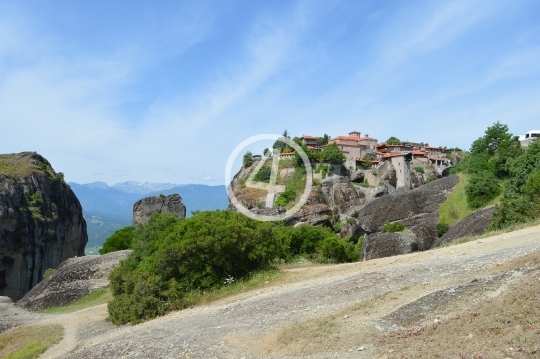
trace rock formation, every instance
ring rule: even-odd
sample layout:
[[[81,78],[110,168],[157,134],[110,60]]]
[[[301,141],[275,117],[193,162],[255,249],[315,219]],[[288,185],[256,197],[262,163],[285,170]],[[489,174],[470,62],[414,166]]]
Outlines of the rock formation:
[[[479,235],[484,233],[489,225],[493,212],[494,206],[488,206],[469,215],[463,219],[453,224],[445,234],[434,242],[433,248],[449,243],[457,239],[467,237]]]
[[[400,232],[402,233],[375,233],[369,236],[364,242],[361,255],[361,260],[367,260],[391,256],[398,254],[405,254],[417,251],[419,250],[418,239],[408,233]]]
[[[86,222],[83,217],[81,205],[69,186],[64,182],[62,174],[54,171],[48,161],[34,152],[25,152],[17,154],[0,155],[0,294],[17,300],[42,280],[44,271],[49,268],[55,268],[66,259],[76,256],[84,256],[84,248],[87,242]]]
[[[26,294],[22,299],[17,302],[18,306],[31,310],[43,310],[51,307],[68,305],[83,296],[95,290],[107,287],[109,283],[108,276],[113,269],[118,266],[119,262],[127,257],[132,252],[129,250],[123,250],[114,252],[99,256],[89,256],[69,259],[60,264],[56,270]]]
[[[155,196],[143,198],[135,203],[133,207],[133,227],[137,226],[147,224],[151,215],[157,213],[171,213],[175,214],[180,218],[185,218],[186,214],[186,209],[179,194],[173,194],[168,196]]]
[[[437,238],[437,226],[439,219],[438,208],[446,199],[459,180],[459,176],[452,176],[432,182],[414,190],[383,196],[372,201],[355,213],[350,213],[357,222],[351,229],[349,234],[354,236],[365,235],[363,258],[368,259],[378,258],[382,256],[388,256],[408,253],[412,250],[425,250],[430,249]],[[408,236],[413,238],[414,242],[406,237],[406,245],[398,244],[392,245],[388,242],[404,240],[404,236],[399,236],[387,234],[382,235],[384,224],[400,221],[410,231]],[[384,249],[378,250],[376,243],[384,243]]]

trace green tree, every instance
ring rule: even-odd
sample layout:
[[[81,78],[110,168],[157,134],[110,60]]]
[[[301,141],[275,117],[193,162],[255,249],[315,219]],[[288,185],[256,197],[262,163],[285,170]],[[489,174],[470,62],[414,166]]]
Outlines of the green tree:
[[[485,131],[485,135],[474,141],[470,151],[472,156],[482,155],[486,155],[489,157],[489,161],[493,162],[494,174],[499,177],[505,177],[508,173],[506,163],[511,159],[516,157],[522,154],[522,150],[521,145],[517,136],[513,136],[509,131],[507,125],[497,122]]]
[[[480,174],[473,174],[470,178],[465,190],[469,207],[476,209],[486,205],[501,193],[501,187],[498,180],[495,175],[489,172],[485,172]]]
[[[285,148],[290,147],[286,143],[277,139],[274,143],[272,147],[275,149],[280,150],[282,153]],[[290,138],[290,137],[286,129],[285,129],[282,135],[283,138]]]
[[[248,151],[244,154],[243,159],[243,163],[244,167],[248,167],[252,165],[253,163],[253,154],[249,151]]]
[[[267,148],[266,147],[263,151],[263,155],[266,156],[270,154],[270,150]]]
[[[132,243],[134,236],[134,227],[130,226],[118,230],[112,235],[106,239],[103,246],[99,251],[101,255],[116,251],[128,249],[132,249]]]
[[[386,144],[391,145],[397,145],[401,144],[401,143],[400,139],[394,136],[391,136],[386,142]]]
[[[362,159],[362,167],[366,168],[370,168],[372,164],[372,160],[370,156],[367,153]]]
[[[322,137],[317,137],[316,144],[316,145],[321,147],[327,145],[330,139],[330,137],[329,135],[325,133]]]
[[[341,151],[337,145],[337,144],[333,143],[331,144],[326,146],[322,151],[322,157],[324,160],[333,164],[341,164],[345,162],[346,158]]]

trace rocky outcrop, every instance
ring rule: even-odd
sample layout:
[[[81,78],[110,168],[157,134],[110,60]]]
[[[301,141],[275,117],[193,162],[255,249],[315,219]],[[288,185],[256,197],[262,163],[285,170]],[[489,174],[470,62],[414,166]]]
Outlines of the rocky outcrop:
[[[111,271],[118,266],[119,262],[127,257],[132,252],[129,250],[123,250],[99,256],[89,256],[69,259],[63,262],[50,276],[46,278],[31,290],[20,300],[15,304],[29,310],[43,310],[51,307],[68,305],[85,295],[95,290],[105,288],[109,285],[108,277]]]
[[[463,219],[453,224],[445,234],[434,242],[433,248],[438,247],[455,240],[461,238],[474,236],[483,234],[489,226],[493,213],[494,206],[490,206],[480,210],[479,210],[469,215]]]
[[[333,210],[336,215],[343,213],[345,213],[348,208],[362,203],[361,197],[355,188],[355,186],[351,181],[349,176],[342,176],[334,175],[327,178],[322,181],[322,192],[327,200],[328,206]]]
[[[403,233],[376,233],[369,236],[364,240],[361,256],[362,260],[367,260],[391,256],[398,254],[405,254],[417,251],[419,250],[419,244],[416,238],[409,234],[401,232]]]
[[[16,301],[41,281],[45,270],[56,267],[66,259],[77,256],[84,256],[84,249],[87,242],[86,222],[83,217],[81,205],[69,186],[64,182],[62,174],[54,171],[46,159],[34,152],[25,152],[17,154],[0,155],[0,295],[10,297]]]
[[[354,226],[350,226],[348,235],[353,235],[353,238],[360,235],[365,235],[365,245],[376,246],[370,243],[386,243],[381,250],[370,250],[372,254],[365,257],[370,259],[375,258],[379,255],[387,256],[408,253],[410,247],[415,250],[425,250],[430,249],[437,238],[437,226],[439,219],[438,208],[446,199],[459,180],[459,176],[452,176],[432,182],[414,190],[401,192],[397,191],[392,194],[375,199],[356,212],[349,213],[357,222]],[[415,240],[414,245],[407,242],[404,246],[397,243],[393,246],[387,243],[394,241],[399,241],[403,237],[386,234],[382,235],[384,224],[400,221],[407,229]]]
[[[297,212],[286,220],[287,225],[311,224],[312,225],[331,225],[332,217],[332,209],[327,205],[327,201],[322,189],[320,186],[313,186],[305,205]]]
[[[155,196],[143,198],[135,203],[133,207],[133,226],[146,225],[151,215],[157,213],[171,213],[176,215],[180,218],[185,218],[186,214],[186,209],[179,194],[173,194],[168,196]]]

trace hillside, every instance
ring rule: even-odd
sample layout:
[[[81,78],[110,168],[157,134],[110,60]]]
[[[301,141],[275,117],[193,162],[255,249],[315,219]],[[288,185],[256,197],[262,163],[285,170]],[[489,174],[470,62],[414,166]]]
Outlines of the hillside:
[[[536,358],[539,352],[537,332],[540,328],[539,274],[540,264],[540,227],[536,226],[459,245],[429,251],[350,264],[285,268],[286,275],[262,284],[259,289],[215,302],[184,310],[135,326],[116,327],[104,321],[107,308],[103,305],[69,314],[40,316],[30,321],[45,323],[61,323],[70,334],[44,354],[42,358],[115,358],[137,356],[148,358],[180,357],[184,358],[304,358],[494,358],[498,357]],[[19,313],[27,321],[31,319]]]

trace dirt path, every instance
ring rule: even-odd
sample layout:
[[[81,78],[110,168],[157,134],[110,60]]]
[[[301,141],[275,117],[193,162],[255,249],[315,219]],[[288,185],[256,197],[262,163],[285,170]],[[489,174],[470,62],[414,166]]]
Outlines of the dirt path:
[[[43,358],[255,358],[333,357],[370,358],[378,356],[374,338],[379,333],[394,329],[412,318],[432,319],[444,316],[448,308],[442,305],[446,297],[451,296],[453,310],[476,301],[481,297],[499,294],[516,275],[497,275],[508,270],[508,262],[540,250],[540,226],[537,226],[460,245],[429,251],[351,264],[303,268],[291,270],[292,282],[242,294],[207,305],[181,311],[135,326],[124,326],[116,328],[105,322],[106,308],[101,306],[74,313],[55,316],[44,320],[64,324],[67,334],[63,340],[44,354]],[[424,307],[405,306],[416,301]]]

